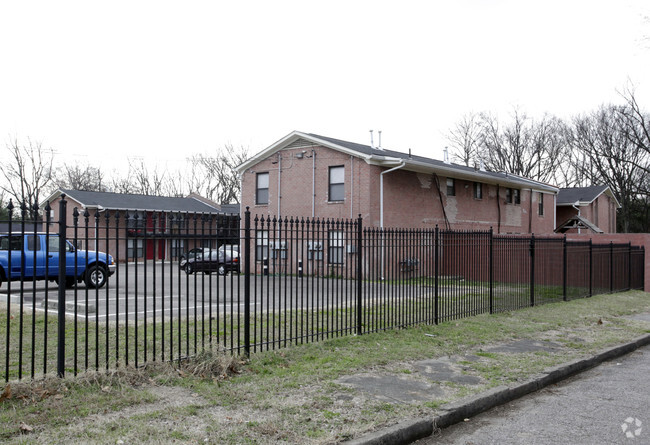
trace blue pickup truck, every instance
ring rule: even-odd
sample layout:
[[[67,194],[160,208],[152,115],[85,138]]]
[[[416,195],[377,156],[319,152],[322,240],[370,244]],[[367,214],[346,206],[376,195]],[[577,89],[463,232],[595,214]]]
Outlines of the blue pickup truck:
[[[14,233],[10,234],[0,234],[0,285],[7,280],[21,280],[25,281],[42,280],[59,281],[59,236],[55,234],[33,233]],[[78,250],[70,242],[66,240],[66,268],[65,287],[72,287],[75,282],[84,282],[88,288],[99,288],[105,285],[109,276],[115,272],[115,263],[112,256],[102,252]]]

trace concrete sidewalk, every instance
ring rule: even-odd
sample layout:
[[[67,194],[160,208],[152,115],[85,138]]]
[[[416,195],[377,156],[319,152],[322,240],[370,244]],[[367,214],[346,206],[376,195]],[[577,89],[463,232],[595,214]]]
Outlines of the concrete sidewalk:
[[[650,344],[650,333],[627,343],[607,349],[593,356],[568,362],[548,369],[528,380],[512,385],[496,387],[475,395],[440,407],[438,415],[432,418],[409,419],[387,428],[373,432],[365,436],[345,443],[352,445],[408,444],[430,435],[437,429],[448,427],[492,408],[506,403],[592,368],[606,361],[617,358]],[[373,396],[378,399],[395,403],[412,403],[444,398],[444,386],[434,382],[450,382],[461,385],[476,385],[481,383],[481,379],[471,374],[471,367],[464,365],[482,358],[471,354],[432,360],[425,360],[412,364],[415,370],[433,383],[428,383],[395,375],[376,376],[364,375],[349,376],[339,379],[337,383],[349,386]],[[539,341],[521,340],[487,348],[485,351],[515,353],[546,351],[550,353],[561,346],[549,341]],[[640,314],[632,318],[650,323],[650,314]]]

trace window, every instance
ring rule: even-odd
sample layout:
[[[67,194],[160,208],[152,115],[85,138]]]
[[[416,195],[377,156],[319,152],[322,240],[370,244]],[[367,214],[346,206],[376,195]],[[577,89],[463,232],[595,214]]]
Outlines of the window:
[[[8,251],[10,246],[12,251],[22,251],[23,249],[22,245],[23,245],[23,236],[13,236],[9,237],[5,236],[0,239],[0,250]]]
[[[256,178],[256,198],[255,203],[258,205],[267,205],[269,202],[269,172],[263,173],[257,173]]]
[[[329,264],[343,264],[344,256],[344,233],[341,231],[329,231],[329,241],[328,260]]]
[[[142,258],[144,255],[144,244],[142,239],[127,239],[127,258]],[[178,256],[177,255],[172,256]]]
[[[323,254],[323,249],[321,241],[311,241],[307,243],[308,255],[308,260],[322,260]]]
[[[477,199],[482,199],[482,185],[481,183],[475,182],[474,185],[474,198]]]
[[[127,233],[131,235],[141,234],[144,230],[146,226],[146,221],[144,212],[132,212],[127,214]]]
[[[40,237],[35,236],[30,234],[27,238],[28,244],[28,251],[40,250]]]
[[[539,192],[538,212],[539,216],[543,216],[544,214],[543,192]]]
[[[345,192],[344,175],[344,166],[335,166],[333,167],[329,167],[329,191],[328,200],[331,202],[344,201]]]
[[[275,259],[279,259],[286,260],[287,258],[287,241],[274,241],[272,244],[271,258]]]
[[[185,251],[184,244],[185,246],[184,240],[182,239],[174,239],[170,241],[171,243],[171,247],[170,252],[171,258],[179,258]],[[131,246],[127,246],[127,250],[132,247]]]
[[[264,258],[268,258],[269,253],[268,249],[269,241],[269,232],[265,230],[261,230],[256,232],[256,260],[261,262]]]
[[[446,183],[447,189],[447,193],[446,191],[447,196],[455,196],[455,180],[452,178],[447,178]]]
[[[510,204],[514,203],[515,204],[520,204],[520,191],[521,190],[517,189],[508,188],[507,190],[506,188],[506,202]]]

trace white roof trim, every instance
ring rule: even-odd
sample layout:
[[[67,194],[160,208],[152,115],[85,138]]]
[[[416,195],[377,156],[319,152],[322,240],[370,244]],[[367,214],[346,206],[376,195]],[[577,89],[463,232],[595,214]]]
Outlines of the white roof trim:
[[[614,200],[615,204],[616,204],[617,208],[621,208],[621,205],[612,191],[610,186],[606,186],[606,188],[593,199],[590,201],[577,201],[573,203],[560,203],[556,206],[575,206],[573,205],[582,206],[587,206],[595,201],[603,194],[607,195]]]
[[[407,159],[377,155],[366,155],[362,153],[299,131],[294,131],[284,137],[235,168],[240,176],[248,169],[299,139],[304,139],[311,142],[315,145],[330,148],[364,160],[369,164],[384,167],[393,167],[405,162],[404,169],[422,173],[439,173],[455,178],[491,184],[496,184],[521,189],[529,188],[538,191],[554,194],[559,193],[559,188],[512,174],[499,178],[494,177],[483,171],[461,171],[451,165],[447,166],[437,166],[427,163]],[[518,181],[509,181],[507,176],[511,176]],[[528,187],[520,182],[530,183]]]
[[[334,143],[320,139],[311,135],[298,131],[294,131],[252,157],[240,165],[235,168],[238,174],[242,174],[249,168],[272,155],[286,146],[289,145],[299,139],[304,139],[313,143],[314,146],[323,146],[334,149],[341,152],[364,159],[370,158],[357,151],[352,150]]]

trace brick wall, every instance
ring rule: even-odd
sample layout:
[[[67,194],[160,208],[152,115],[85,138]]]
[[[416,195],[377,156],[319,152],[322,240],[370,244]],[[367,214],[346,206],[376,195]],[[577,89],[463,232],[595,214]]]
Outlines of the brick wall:
[[[368,164],[361,159],[324,147],[301,148],[280,150],[246,171],[242,176],[242,211],[249,205],[252,215],[297,215],[305,217],[334,218],[355,218],[362,215],[365,226],[379,227],[381,222],[381,173],[389,170]],[[491,228],[502,233],[552,233],[554,228],[554,200],[552,194],[545,194],[543,216],[538,211],[539,193],[521,189],[521,204],[506,204],[506,188],[494,185],[482,184],[482,199],[474,199],[474,182],[455,179],[456,196],[446,196],[446,177],[439,177],[439,191],[433,175],[403,170],[396,170],[384,175],[384,227],[423,228],[445,227],[445,219],[441,204],[441,197],[451,229],[466,230],[485,230]],[[330,166],[345,166],[345,199],[340,202],[328,201],[328,175]],[[268,204],[255,205],[256,177],[257,173],[269,173]]]

